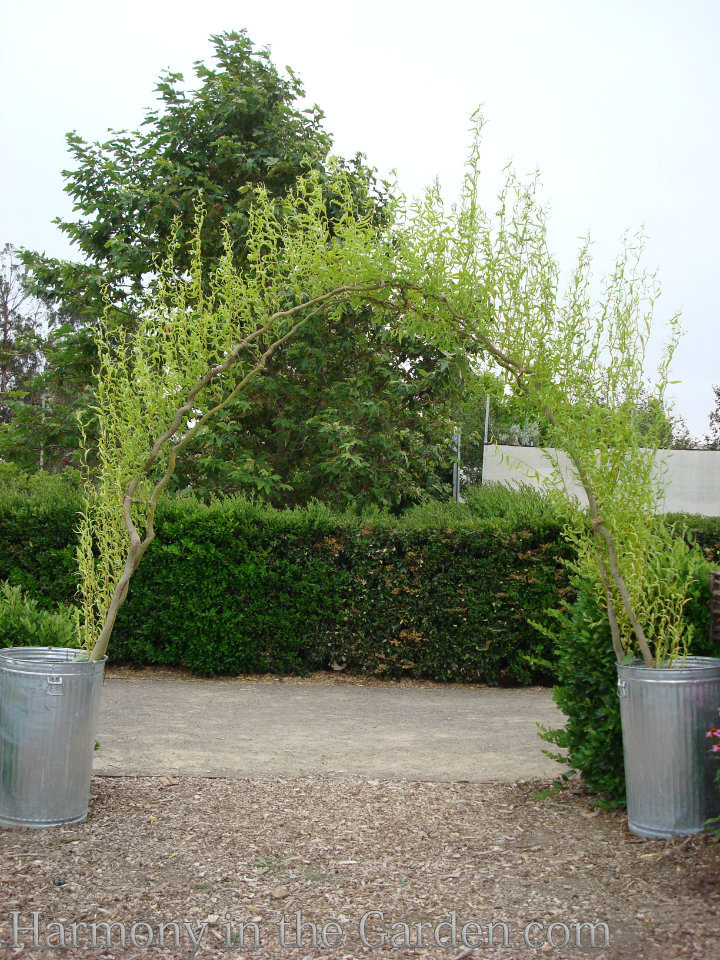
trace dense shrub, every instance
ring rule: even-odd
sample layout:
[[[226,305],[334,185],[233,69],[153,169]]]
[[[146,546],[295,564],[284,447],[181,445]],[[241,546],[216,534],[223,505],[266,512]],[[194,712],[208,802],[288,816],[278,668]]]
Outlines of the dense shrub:
[[[694,515],[674,514],[668,516],[668,522],[673,523],[680,529],[701,548],[708,561],[716,567],[720,567],[720,518]]]
[[[0,463],[0,581],[7,580],[21,587],[43,608],[54,609],[58,603],[71,603],[74,599],[77,577],[75,559],[74,532],[81,503],[79,474],[74,470],[57,475],[42,473],[26,475],[10,464]]]
[[[21,588],[4,582],[0,587],[0,647],[29,646],[43,646],[70,647],[75,644],[75,623],[71,610],[67,607],[59,607],[53,612],[40,608],[35,600],[24,595]]]
[[[617,669],[606,612],[598,603],[595,595],[580,580],[573,580],[578,595],[570,608],[559,614],[555,638],[555,657],[556,685],[553,691],[554,699],[567,718],[564,728],[552,730],[541,728],[540,737],[561,750],[544,752],[561,763],[581,772],[585,782],[591,790],[603,793],[616,802],[623,803],[625,796],[624,760],[617,689]]]
[[[574,603],[556,616],[554,668],[556,672],[555,701],[567,718],[564,729],[541,731],[541,737],[561,751],[545,751],[551,756],[581,773],[585,783],[592,791],[603,794],[611,801],[622,805],[625,801],[625,782],[620,709],[617,693],[617,669],[606,611],[586,583],[576,578],[571,582],[576,594]],[[709,580],[693,584],[685,614],[694,631],[690,652],[699,656],[720,656],[709,637]],[[720,524],[713,520],[716,530],[720,529]]]
[[[567,508],[561,498],[546,496],[528,484],[518,482],[513,488],[501,483],[490,483],[469,487],[463,490],[463,500],[467,508],[475,517],[489,519],[504,517],[520,524],[562,525],[567,515]]]

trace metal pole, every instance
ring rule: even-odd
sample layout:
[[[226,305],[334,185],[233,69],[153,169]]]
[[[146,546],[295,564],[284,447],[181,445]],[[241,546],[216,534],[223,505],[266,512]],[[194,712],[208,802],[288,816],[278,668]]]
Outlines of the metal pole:
[[[455,461],[453,464],[453,496],[454,500],[459,502],[460,498],[460,459],[461,433],[459,429],[455,428],[453,437],[453,441],[455,445]]]
[[[485,421],[484,428],[484,438],[482,455],[480,483],[482,485],[484,478],[485,454],[485,448],[488,442],[489,424],[490,402],[490,397],[488,393],[486,400]]]
[[[39,454],[39,470],[43,472],[44,466],[44,448],[43,443],[41,437],[41,442]],[[44,429],[44,413],[46,405],[46,397],[44,392],[41,398],[41,421]]]

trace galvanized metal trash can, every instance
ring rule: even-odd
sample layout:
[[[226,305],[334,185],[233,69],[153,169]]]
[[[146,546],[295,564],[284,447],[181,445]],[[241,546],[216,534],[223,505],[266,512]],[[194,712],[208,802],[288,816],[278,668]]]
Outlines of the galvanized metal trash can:
[[[85,820],[87,815],[95,738],[105,661],[76,660],[79,651],[73,649],[38,647],[0,649],[0,826],[21,827],[48,827]]]
[[[708,819],[720,815],[720,785],[715,783],[715,775],[720,763],[720,754],[712,754],[712,744],[706,737],[707,730],[716,726],[720,704],[720,658],[687,657],[681,666],[649,668],[640,660],[628,666],[618,665],[618,694],[620,698],[627,796],[628,826],[637,835],[648,838],[666,838],[700,832]]]

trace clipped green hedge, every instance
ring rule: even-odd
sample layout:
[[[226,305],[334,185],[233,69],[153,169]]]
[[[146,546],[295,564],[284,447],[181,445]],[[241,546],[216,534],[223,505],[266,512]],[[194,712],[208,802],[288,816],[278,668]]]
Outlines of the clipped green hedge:
[[[206,505],[189,498],[166,501],[156,519],[157,537],[136,573],[111,642],[110,659],[139,664],[183,665],[196,673],[206,675],[252,672],[304,673],[339,665],[350,671],[396,678],[404,676],[442,680],[527,683],[550,678],[546,667],[532,666],[551,659],[550,643],[528,621],[541,620],[567,588],[560,520],[546,514],[533,523],[508,509],[504,518],[479,518],[470,507],[454,504],[431,504],[408,511],[404,516],[335,514],[320,506],[283,512],[232,499]],[[0,577],[19,585],[49,609],[74,602],[74,531],[79,503],[76,488],[56,483],[51,491],[0,490]]]
[[[526,655],[549,656],[549,644],[528,621],[543,618],[565,583],[559,528],[516,529],[511,520],[479,521],[466,511],[448,506],[412,511],[401,518],[335,515],[320,507],[281,512],[232,500],[207,506],[191,501],[174,501],[158,513],[157,538],[138,571],[116,626],[113,658],[145,663],[182,664],[198,674],[257,672],[299,673],[336,666],[386,677],[412,676],[445,680],[529,683],[548,674],[531,668]]]
[[[562,518],[537,493],[493,488],[469,492],[466,505],[429,503],[400,516],[335,514],[320,506],[281,512],[234,499],[203,505],[192,498],[169,500],[161,504],[156,523],[157,537],[134,578],[110,647],[110,660],[140,664],[182,665],[201,675],[255,672],[304,673],[339,665],[347,670],[394,678],[406,676],[442,680],[528,683],[554,680],[563,650],[572,658],[567,641],[557,645],[529,624],[534,621],[558,633],[546,612],[574,596],[563,561],[570,553],[561,536]],[[23,477],[0,464],[0,579],[22,587],[43,610],[57,611],[57,604],[72,605],[75,595],[74,537],[80,500],[76,475]],[[686,516],[680,519],[711,559],[720,561],[720,521]]]

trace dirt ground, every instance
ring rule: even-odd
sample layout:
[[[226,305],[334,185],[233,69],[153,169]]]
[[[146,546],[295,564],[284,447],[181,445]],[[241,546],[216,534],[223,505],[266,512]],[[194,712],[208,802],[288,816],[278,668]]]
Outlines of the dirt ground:
[[[195,957],[304,958],[476,957],[623,960],[716,960],[720,953],[718,926],[720,845],[710,836],[671,841],[640,840],[627,830],[624,812],[598,808],[578,783],[546,796],[552,779],[525,779],[518,782],[440,781],[330,775],[230,778],[157,775],[94,777],[88,821],[51,830],[0,830],[0,957],[136,960],[190,960]]]
[[[565,723],[547,687],[504,688],[407,680],[396,682],[324,672],[302,678],[262,676],[202,679],[174,669],[113,667],[107,670],[102,693],[94,771],[105,774],[217,775],[248,778],[328,775],[373,777],[402,780],[514,780],[558,776],[562,768],[542,754],[543,743],[537,735],[538,722],[552,729]]]

